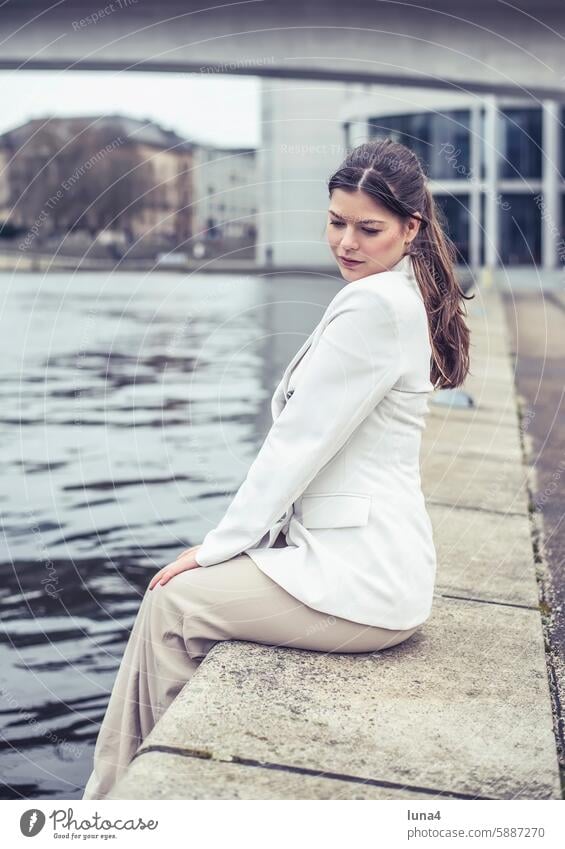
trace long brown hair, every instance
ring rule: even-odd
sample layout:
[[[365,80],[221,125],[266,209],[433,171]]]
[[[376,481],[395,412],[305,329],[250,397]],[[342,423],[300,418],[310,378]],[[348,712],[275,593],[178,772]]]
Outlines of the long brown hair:
[[[408,252],[413,260],[415,275],[426,308],[432,354],[430,366],[430,379],[435,388],[452,388],[462,385],[469,371],[470,332],[464,320],[467,314],[464,301],[475,298],[464,294],[457,281],[454,268],[457,252],[453,243],[443,229],[444,217],[437,205],[429,188],[419,159],[408,147],[389,138],[371,140],[354,148],[328,181],[329,196],[337,188],[351,192],[361,190],[381,202],[394,214],[404,220],[413,216],[420,218],[421,222],[418,233],[411,243]]]

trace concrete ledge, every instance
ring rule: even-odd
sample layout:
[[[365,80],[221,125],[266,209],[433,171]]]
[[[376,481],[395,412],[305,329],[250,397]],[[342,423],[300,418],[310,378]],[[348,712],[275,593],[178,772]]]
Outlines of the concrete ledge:
[[[433,408],[423,445],[423,480],[439,556],[434,607],[429,621],[406,642],[381,652],[352,655],[326,654],[233,641],[217,644],[137,752],[127,772],[109,798],[334,799],[422,799],[426,798],[555,799],[562,798],[548,684],[531,533],[527,479],[522,454],[512,368],[504,347],[506,331],[498,293],[491,289],[469,304],[476,368],[468,387],[477,405],[469,410]]]
[[[268,766],[295,778],[291,789],[296,798],[309,798],[308,790],[321,799],[335,791],[334,780],[370,783],[374,798],[390,798],[390,791],[424,794],[429,798],[560,798],[556,756],[543,660],[543,639],[537,610],[440,598],[428,625],[403,644],[381,652],[353,655],[332,655],[231,641],[215,646],[202,670],[182,692],[140,748],[133,762],[137,776],[117,787],[112,798],[154,798],[154,770],[158,749],[194,760],[207,759],[218,765],[236,758],[248,772],[244,780],[247,786]],[[180,792],[183,798],[198,798],[201,791],[193,782],[195,764],[185,773],[188,782],[180,789],[180,772],[162,773],[160,788],[163,799]],[[297,787],[300,770],[316,773],[333,786]]]
[[[348,780],[340,776],[332,776],[322,773],[316,775],[300,769],[293,771],[288,767],[281,768],[270,764],[253,764],[214,760],[178,751],[171,753],[160,750],[144,751],[144,757],[135,759],[120,786],[120,799],[230,799],[348,799],[429,799],[429,793],[403,790],[396,787],[369,783],[363,780]]]

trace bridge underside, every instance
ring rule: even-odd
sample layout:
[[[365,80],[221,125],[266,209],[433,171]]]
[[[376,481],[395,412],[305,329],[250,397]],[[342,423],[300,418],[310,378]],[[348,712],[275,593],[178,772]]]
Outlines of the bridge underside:
[[[559,0],[543,0],[535,4],[521,0],[510,6],[495,4],[490,0],[433,0],[431,5],[363,0],[309,0],[308,4],[294,0],[248,0],[230,5],[214,0],[201,5],[190,0],[163,0],[151,4],[140,0],[113,0],[105,5],[87,0],[69,0],[47,9],[43,0],[21,0],[1,7],[2,40],[0,68],[13,69],[137,70],[201,73],[220,73],[394,84],[519,95],[523,97],[565,99],[565,77],[562,60],[565,5]]]

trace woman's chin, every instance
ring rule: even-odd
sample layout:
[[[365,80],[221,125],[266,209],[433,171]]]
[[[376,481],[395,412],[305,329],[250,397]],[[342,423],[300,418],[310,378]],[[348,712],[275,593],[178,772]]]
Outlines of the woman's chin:
[[[345,266],[341,263],[338,263],[339,270],[343,278],[347,281],[352,281],[363,277],[367,273],[365,270],[365,263],[359,264],[359,266],[355,268],[349,268]]]

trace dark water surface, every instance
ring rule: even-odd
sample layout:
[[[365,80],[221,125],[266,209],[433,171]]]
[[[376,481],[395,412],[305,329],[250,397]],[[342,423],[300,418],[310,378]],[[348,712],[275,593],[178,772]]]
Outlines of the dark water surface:
[[[92,766],[92,749],[131,627],[151,575],[188,546],[197,544],[221,517],[270,426],[270,396],[284,368],[344,281],[336,277],[275,275],[265,278],[243,275],[113,274],[0,274],[2,367],[1,509],[2,513],[0,691],[1,728],[0,798],[80,798]]]

